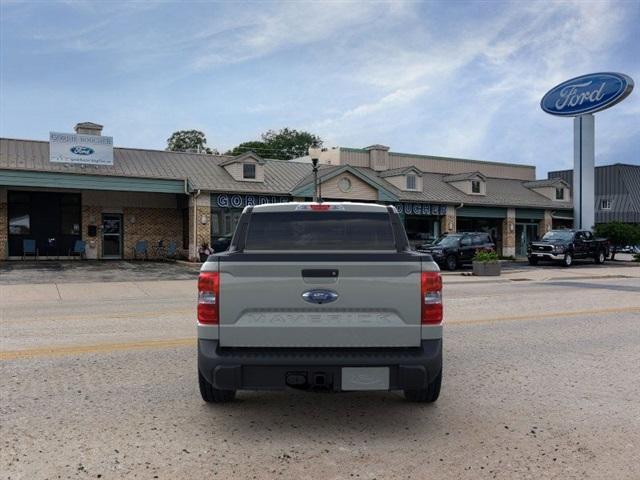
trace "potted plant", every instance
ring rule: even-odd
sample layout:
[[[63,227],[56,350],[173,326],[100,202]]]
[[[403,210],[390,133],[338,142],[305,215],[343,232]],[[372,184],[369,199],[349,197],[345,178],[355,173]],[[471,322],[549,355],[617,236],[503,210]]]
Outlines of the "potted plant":
[[[473,274],[476,276],[499,276],[501,272],[501,267],[497,253],[492,251],[477,251],[473,258]]]

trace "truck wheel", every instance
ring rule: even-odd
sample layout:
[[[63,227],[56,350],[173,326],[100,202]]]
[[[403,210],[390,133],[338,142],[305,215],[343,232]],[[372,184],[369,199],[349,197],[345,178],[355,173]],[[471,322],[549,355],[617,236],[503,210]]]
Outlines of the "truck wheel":
[[[534,266],[538,264],[539,260],[538,258],[534,257],[528,257],[528,261],[530,265]]]
[[[596,254],[595,259],[595,263],[598,264],[602,264],[605,262],[606,258],[605,252],[604,251],[600,251]]]
[[[451,255],[446,258],[446,264],[447,270],[452,271],[456,270],[457,266],[457,261],[454,255]]]
[[[573,259],[571,253],[566,253],[563,260],[562,261],[562,265],[565,267],[570,267],[572,264]]]
[[[206,380],[202,374],[198,370],[199,386],[201,395],[203,400],[208,403],[226,403],[235,400],[236,390],[220,390],[215,388]]]
[[[441,388],[442,376],[442,369],[436,378],[430,383],[426,389],[418,390],[404,390],[405,399],[412,402],[429,403],[433,403],[438,399]]]

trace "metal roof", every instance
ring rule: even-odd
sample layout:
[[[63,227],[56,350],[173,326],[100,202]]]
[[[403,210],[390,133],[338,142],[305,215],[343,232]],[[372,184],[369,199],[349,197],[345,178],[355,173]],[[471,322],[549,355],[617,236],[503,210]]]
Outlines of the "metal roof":
[[[473,171],[475,172],[471,172],[449,175],[443,176],[443,181],[448,182],[454,182],[467,180],[471,180],[476,178],[480,178],[484,180],[487,179],[485,175],[478,171]]]
[[[8,139],[1,138],[0,143],[0,169],[7,169],[80,174],[163,179],[187,179],[193,188],[214,191],[277,194],[288,194],[294,185],[311,171],[311,165],[277,160],[270,160],[264,163],[264,182],[250,182],[236,181],[220,164],[234,157],[203,154],[129,148],[114,148],[114,164],[110,166],[75,165],[49,162],[49,142],[43,141]]]
[[[556,178],[545,179],[526,182],[523,184],[528,188],[554,187],[558,185],[569,186],[566,182],[560,178],[556,177]]]
[[[418,176],[422,176],[423,172],[418,168],[414,166],[409,166],[407,167],[403,167],[385,170],[378,173],[378,176],[382,178],[387,177],[391,177],[400,175],[404,175],[410,172],[415,172]]]
[[[228,156],[129,148],[114,148],[114,166],[75,165],[49,162],[49,145],[47,141],[24,140],[0,138],[0,169],[39,172],[55,172],[80,175],[187,180],[192,188],[216,192],[258,193],[288,195],[313,181],[312,166],[307,163],[278,160],[265,160],[264,165],[264,182],[245,182],[235,180],[221,164],[228,162],[235,157]],[[423,190],[419,192],[403,191],[385,180],[382,173],[369,168],[348,166],[375,187],[391,193],[401,201],[496,206],[526,207],[560,209],[572,209],[571,203],[553,201],[527,188],[523,180],[486,177],[486,195],[467,195],[443,180],[453,175],[422,172]],[[331,166],[320,165],[319,178],[330,176],[338,169],[345,169],[346,165]],[[640,186],[640,173],[632,181]],[[464,175],[477,176],[477,171]]]

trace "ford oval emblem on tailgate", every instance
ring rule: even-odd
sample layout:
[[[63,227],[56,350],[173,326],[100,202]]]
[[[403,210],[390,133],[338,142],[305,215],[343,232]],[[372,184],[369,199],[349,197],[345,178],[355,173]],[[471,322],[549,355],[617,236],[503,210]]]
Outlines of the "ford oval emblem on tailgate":
[[[321,304],[334,302],[338,298],[338,294],[335,292],[330,290],[316,289],[307,291],[302,294],[303,299],[308,302],[311,303]]]

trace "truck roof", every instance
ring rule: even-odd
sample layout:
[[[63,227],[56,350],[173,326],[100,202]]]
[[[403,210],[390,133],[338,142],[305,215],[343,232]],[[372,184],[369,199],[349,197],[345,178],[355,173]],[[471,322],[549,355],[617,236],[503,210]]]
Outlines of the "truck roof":
[[[324,202],[320,203],[312,202],[289,202],[283,203],[268,204],[253,206],[253,213],[272,212],[291,212],[299,210],[311,210],[313,206],[317,206],[321,205],[328,210],[335,210],[355,212],[360,212],[383,213],[387,212],[389,206],[370,203],[342,202]],[[252,207],[245,207],[245,211]]]

